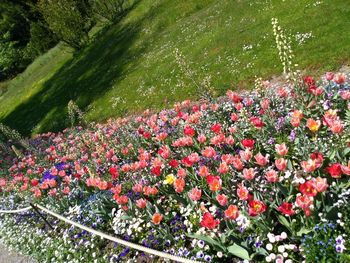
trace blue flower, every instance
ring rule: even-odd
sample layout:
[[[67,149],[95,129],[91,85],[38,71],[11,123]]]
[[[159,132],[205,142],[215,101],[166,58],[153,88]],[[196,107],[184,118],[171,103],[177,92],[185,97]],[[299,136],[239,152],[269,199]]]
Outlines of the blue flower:
[[[294,141],[296,138],[296,131],[292,130],[289,137],[290,141]]]
[[[204,257],[204,253],[202,251],[198,251],[196,254],[196,256],[199,260],[200,259]]]
[[[120,255],[120,257],[124,257],[131,251],[129,250],[131,249],[128,248],[124,249],[124,250]]]
[[[336,244],[339,245],[343,244],[344,240],[342,236],[338,236],[336,239]]]
[[[203,248],[205,246],[205,242],[203,240],[199,240],[197,243],[198,247]]]
[[[259,241],[255,243],[255,247],[257,248],[261,247],[262,243],[263,242]]]
[[[47,180],[56,179],[56,176],[53,175],[49,172],[51,171],[45,171],[43,175],[43,177],[41,181],[42,182],[46,181]]]
[[[336,250],[338,253],[342,253],[345,249],[344,245],[336,245]]]
[[[183,254],[184,256],[188,256],[189,254],[189,252],[186,248],[183,250]]]
[[[55,167],[60,171],[65,169],[65,167],[66,163],[62,162],[61,162],[57,164],[55,164]]]
[[[166,240],[165,242],[165,246],[170,246],[171,245],[171,241],[170,240]]]
[[[206,262],[210,262],[212,259],[212,257],[208,255],[206,255],[205,254],[204,259]]]

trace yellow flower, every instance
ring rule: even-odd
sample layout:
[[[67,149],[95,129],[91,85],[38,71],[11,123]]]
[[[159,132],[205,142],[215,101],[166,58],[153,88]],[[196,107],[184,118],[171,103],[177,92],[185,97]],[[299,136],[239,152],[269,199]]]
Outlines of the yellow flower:
[[[165,180],[162,182],[165,184],[171,184],[169,185],[173,184],[176,178],[175,177],[173,174],[168,174],[170,175],[167,175]]]

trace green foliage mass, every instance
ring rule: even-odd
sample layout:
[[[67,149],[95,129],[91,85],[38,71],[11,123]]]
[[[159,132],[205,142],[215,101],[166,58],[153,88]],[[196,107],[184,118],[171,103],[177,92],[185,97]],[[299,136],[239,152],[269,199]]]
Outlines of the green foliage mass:
[[[36,0],[27,0],[29,1],[15,0],[13,1],[5,0],[0,2],[0,81],[14,76],[23,70],[32,62],[34,58],[46,51],[57,43],[56,39],[43,20],[42,17],[35,8]]]
[[[88,8],[82,1],[66,0],[53,1],[51,0],[40,0],[38,4],[38,8],[43,15],[50,28],[59,38],[61,40],[65,42],[69,45],[77,49],[80,49],[87,42],[88,38],[88,33],[91,27],[91,19],[89,15]]]
[[[27,0],[16,0],[12,1],[8,0],[4,0],[0,4],[0,81],[11,78],[23,70],[38,56],[44,53],[59,41],[63,41],[70,46],[78,50],[85,46],[89,41],[89,33],[92,27],[97,22],[105,21],[116,22],[125,12],[130,1],[126,0]]]

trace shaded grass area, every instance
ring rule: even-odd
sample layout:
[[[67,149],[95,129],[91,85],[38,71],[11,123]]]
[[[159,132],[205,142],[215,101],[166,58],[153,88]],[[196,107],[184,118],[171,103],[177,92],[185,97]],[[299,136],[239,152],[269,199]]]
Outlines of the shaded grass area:
[[[295,60],[299,67],[316,74],[329,70],[335,70],[350,61],[350,6],[346,1],[338,0],[313,1],[307,0],[289,1],[266,0],[262,1],[234,0],[201,0],[141,0],[121,22],[110,26],[96,36],[96,40],[83,50],[74,54],[65,46],[58,46],[33,63],[25,72],[8,84],[8,90],[0,99],[0,120],[6,124],[26,135],[48,131],[56,131],[68,126],[67,105],[70,99],[74,101],[86,112],[87,119],[91,121],[102,121],[110,117],[119,116],[149,108],[159,109],[179,100],[196,97],[194,84],[184,76],[175,61],[174,49],[178,48],[186,57],[190,66],[196,73],[198,82],[206,76],[211,76],[212,84],[220,96],[228,89],[251,88],[256,75],[265,78],[281,74],[282,70],[275,46],[271,23],[272,16],[278,18],[282,27],[292,35]],[[311,33],[311,37],[301,41],[295,36],[302,36],[306,33]]]

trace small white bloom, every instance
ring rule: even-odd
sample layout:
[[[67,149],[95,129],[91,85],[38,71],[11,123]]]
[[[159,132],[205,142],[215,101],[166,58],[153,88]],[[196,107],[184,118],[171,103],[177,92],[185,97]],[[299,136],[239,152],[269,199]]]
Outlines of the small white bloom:
[[[286,239],[287,238],[287,234],[284,232],[282,232],[281,235],[282,239]]]
[[[279,245],[281,246],[278,246],[278,250],[281,254],[282,253],[285,251],[285,247],[283,245]]]
[[[270,251],[273,249],[273,245],[270,243],[266,245],[266,249]]]

